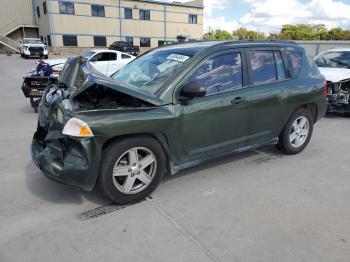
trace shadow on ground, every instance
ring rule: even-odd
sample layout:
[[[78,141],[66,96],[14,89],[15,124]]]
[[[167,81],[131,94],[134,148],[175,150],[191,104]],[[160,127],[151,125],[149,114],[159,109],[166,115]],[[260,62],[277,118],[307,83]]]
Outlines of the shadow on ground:
[[[56,182],[51,180],[42,174],[40,170],[31,162],[29,162],[26,167],[25,173],[26,183],[28,189],[30,193],[46,201],[56,203],[70,203],[79,205],[79,204],[83,203],[84,199],[99,205],[103,205],[109,203],[108,199],[104,198],[100,192],[96,189],[90,192],[83,191],[77,188],[62,184]]]
[[[84,191],[77,188],[55,182],[44,176],[38,168],[31,162],[29,162],[26,167],[25,173],[26,175],[26,184],[28,189],[32,194],[37,196],[46,201],[54,203],[64,203],[81,204],[85,199],[98,205],[104,205],[110,203],[110,201],[104,197],[98,189],[94,189],[93,191],[89,192]],[[218,158],[208,161],[197,166],[186,169],[173,176],[167,175],[164,177],[162,183],[169,181],[169,180],[180,179],[185,176],[195,173],[201,173],[202,170],[221,166],[230,163],[238,162],[238,161],[253,157],[252,162],[253,163],[257,164],[268,161],[272,159],[282,157],[277,149],[273,146],[269,146],[258,149],[260,151],[254,151],[254,150]]]

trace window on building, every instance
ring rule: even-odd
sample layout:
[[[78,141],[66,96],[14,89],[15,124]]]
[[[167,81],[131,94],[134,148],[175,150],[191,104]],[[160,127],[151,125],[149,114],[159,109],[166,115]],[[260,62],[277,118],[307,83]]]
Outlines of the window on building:
[[[150,38],[140,38],[140,46],[143,47],[150,47],[151,46],[150,43]]]
[[[289,76],[293,77],[297,76],[299,73],[301,69],[302,63],[302,53],[295,51],[286,51],[286,54],[288,65],[291,70],[289,70],[291,75]]]
[[[38,18],[40,18],[40,8],[38,5],[36,8],[36,13]]]
[[[121,58],[124,59],[129,59],[132,57],[128,55],[127,55],[123,53],[122,52]]]
[[[77,41],[77,36],[65,35],[61,36],[63,37],[63,45],[66,46],[78,46]]]
[[[61,14],[75,14],[74,5],[74,3],[68,2],[59,2],[59,9]]]
[[[103,17],[105,17],[105,10],[104,6],[98,5],[91,5],[92,16]]]
[[[132,9],[130,8],[125,8],[124,11],[124,15],[125,19],[133,19],[132,13]]]
[[[94,46],[103,46],[103,47],[107,46],[106,37],[104,36],[94,36]]]
[[[250,51],[249,54],[251,66],[251,72],[252,82],[254,85],[259,84],[263,84],[273,82],[277,80],[277,74],[275,60],[273,51]]]
[[[49,35],[47,35],[47,45],[50,46],[52,45],[51,40],[51,36]]]
[[[139,19],[142,20],[150,20],[150,11],[148,10],[139,10]]]
[[[47,13],[47,5],[45,0],[43,3],[43,11],[46,16]]]
[[[207,95],[211,95],[215,94],[230,91],[242,87],[242,71],[241,54],[238,52],[233,52],[216,56],[203,64],[187,81],[189,83],[194,82],[198,83],[206,88]]]
[[[190,14],[189,17],[189,23],[192,24],[197,24],[197,15]]]
[[[130,46],[133,46],[133,37],[125,37],[125,43]]]

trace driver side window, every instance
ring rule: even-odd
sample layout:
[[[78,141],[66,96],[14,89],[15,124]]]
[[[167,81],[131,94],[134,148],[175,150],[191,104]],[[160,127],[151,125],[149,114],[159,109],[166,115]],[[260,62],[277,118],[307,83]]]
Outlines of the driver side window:
[[[189,83],[193,82],[197,83],[206,88],[206,96],[211,95],[229,91],[242,87],[242,67],[241,56],[240,52],[231,52],[216,56],[206,62],[201,66],[197,70],[187,81]]]

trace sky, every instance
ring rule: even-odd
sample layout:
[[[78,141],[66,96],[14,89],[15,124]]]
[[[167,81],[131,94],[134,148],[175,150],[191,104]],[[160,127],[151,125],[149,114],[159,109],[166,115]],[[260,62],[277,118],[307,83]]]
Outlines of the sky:
[[[283,24],[296,24],[300,23],[315,24],[324,23],[328,28],[341,27],[344,29],[350,29],[350,0],[204,0],[204,30],[206,33],[209,29],[223,29],[231,32],[237,28],[242,27],[257,30],[265,33],[278,32]],[[181,1],[186,3],[186,0]]]

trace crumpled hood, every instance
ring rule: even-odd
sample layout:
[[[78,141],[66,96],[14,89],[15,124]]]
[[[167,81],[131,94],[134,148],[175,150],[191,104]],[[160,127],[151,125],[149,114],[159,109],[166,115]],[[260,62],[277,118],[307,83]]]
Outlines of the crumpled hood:
[[[69,88],[75,87],[76,91],[72,94],[71,98],[79,97],[79,95],[97,84],[102,85],[106,87],[131,96],[159,107],[163,101],[157,97],[138,88],[132,86],[120,81],[113,80],[99,72],[88,62],[84,58],[80,57],[75,57],[77,58],[68,59],[65,67],[60,77],[59,81],[65,84]]]
[[[318,68],[322,75],[324,75],[327,81],[336,82],[338,82],[346,79],[350,79],[350,69],[342,68],[336,68],[324,67],[320,67]]]

